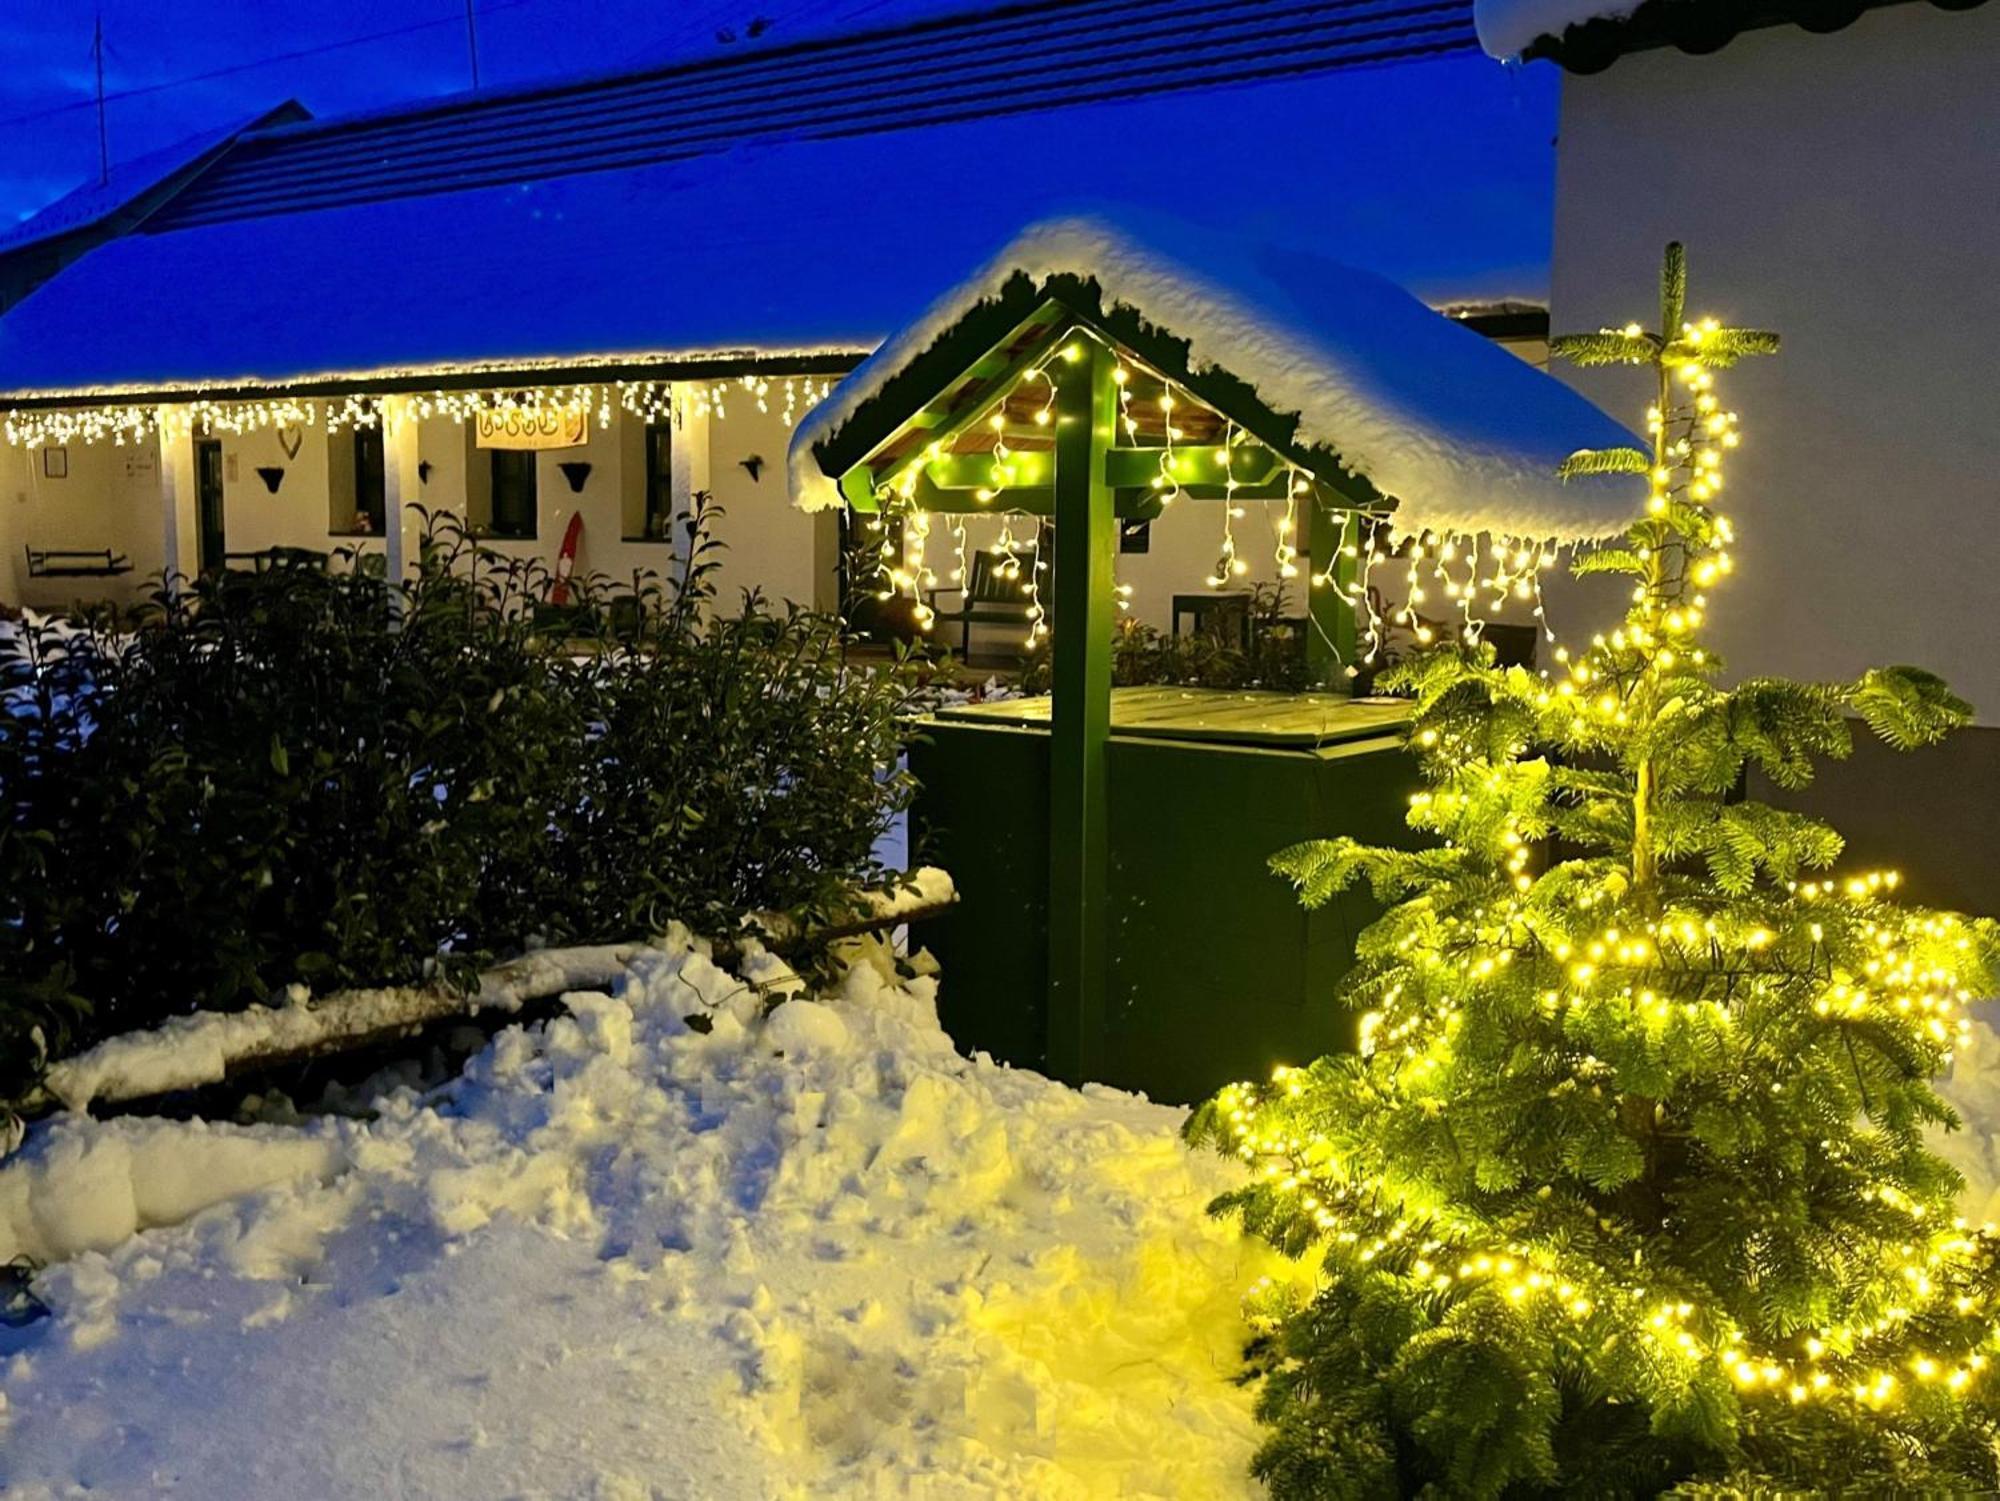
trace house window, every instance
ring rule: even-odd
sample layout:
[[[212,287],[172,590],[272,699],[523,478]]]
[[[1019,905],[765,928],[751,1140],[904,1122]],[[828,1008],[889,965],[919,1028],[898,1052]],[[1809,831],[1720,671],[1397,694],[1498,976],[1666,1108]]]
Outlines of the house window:
[[[386,527],[386,489],[384,436],[380,427],[357,427],[348,434],[329,436],[329,531],[337,535],[381,535]]]
[[[1119,552],[1125,555],[1150,553],[1150,519],[1139,520],[1121,519],[1119,523]]]
[[[354,494],[354,520],[356,528],[380,536],[386,529],[386,489],[384,436],[380,426],[360,426],[352,432],[355,489]]]
[[[488,450],[490,462],[490,490],[488,535],[502,539],[534,539],[537,534],[537,493],[536,454],[532,451],[504,449]]]
[[[649,539],[665,539],[670,538],[674,508],[672,469],[672,434],[669,420],[647,423],[645,430],[645,488],[641,535]]]

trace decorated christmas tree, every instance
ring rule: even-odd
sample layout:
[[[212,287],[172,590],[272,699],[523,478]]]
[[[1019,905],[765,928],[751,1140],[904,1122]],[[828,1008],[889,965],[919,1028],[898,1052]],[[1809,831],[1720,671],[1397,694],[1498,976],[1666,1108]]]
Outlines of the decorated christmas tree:
[[[1651,501],[1621,543],[1582,556],[1578,571],[1629,575],[1632,603],[1621,627],[1538,675],[1464,644],[1435,648],[1400,668],[1427,787],[1412,800],[1413,850],[1323,840],[1284,851],[1273,863],[1313,906],[1360,882],[1390,906],[1364,935],[1345,999],[1362,1012],[1360,1050],[1224,1091],[1189,1129],[1254,1166],[1253,1184],[1216,1205],[1302,1261],[1298,1286],[1269,1286],[1255,1301],[1262,1412],[1272,1431],[1257,1466],[1276,1496],[1740,1494],[1805,1489],[1965,1493],[2000,1485],[2000,1240],[1953,1217],[1959,1179],[1924,1141],[1951,1113],[1932,1088],[2000,957],[1993,924],[1900,904],[1893,872],[1834,872],[1843,841],[1825,822],[1746,798],[1749,773],[1785,790],[1805,786],[1817,759],[1847,754],[1853,719],[1903,750],[1930,744],[1967,720],[1970,710],[1928,672],[1888,667],[1841,685],[1749,678],[1727,688],[1700,635],[1711,596],[1730,572],[1723,461],[1739,431],[1714,390],[1714,371],[1777,349],[1775,335],[1684,320],[1685,262],[1678,245],[1666,257],[1660,324],[1557,339],[1554,353],[1585,365],[1635,365],[1656,379],[1649,447],[1577,454],[1570,472],[1645,474]]]

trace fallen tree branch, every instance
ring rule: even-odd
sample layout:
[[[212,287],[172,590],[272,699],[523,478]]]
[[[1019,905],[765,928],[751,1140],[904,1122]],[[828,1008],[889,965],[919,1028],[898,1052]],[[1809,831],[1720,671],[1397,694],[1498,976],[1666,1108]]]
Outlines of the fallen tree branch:
[[[858,893],[861,914],[852,920],[807,928],[789,914],[763,912],[751,914],[743,923],[743,932],[781,955],[804,944],[828,942],[942,914],[957,902],[956,890],[949,874],[940,868],[927,866],[908,873],[902,884],[886,890],[872,889]]]
[[[39,1090],[15,1108],[29,1120],[59,1109],[82,1110],[95,1103],[124,1104],[227,1082],[235,1078],[392,1042],[444,1021],[492,1012],[509,1013],[574,992],[610,989],[625,977],[633,960],[657,945],[634,943],[539,950],[482,971],[476,989],[463,993],[437,986],[342,990],[314,1000],[301,994],[288,1004],[229,1013],[203,1012],[170,1020],[159,1027],[114,1037],[50,1066]],[[745,935],[781,955],[806,943],[824,943],[938,915],[957,901],[949,875],[927,866],[913,873],[900,889],[857,893],[862,914],[849,922],[805,928],[780,914],[754,914],[744,925]]]

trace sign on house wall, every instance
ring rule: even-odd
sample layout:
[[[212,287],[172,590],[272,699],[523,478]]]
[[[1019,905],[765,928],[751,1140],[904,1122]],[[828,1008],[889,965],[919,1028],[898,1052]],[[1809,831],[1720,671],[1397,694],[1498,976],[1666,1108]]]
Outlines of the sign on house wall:
[[[476,414],[476,447],[488,449],[549,450],[581,446],[588,440],[588,412],[581,407],[572,409],[551,408],[482,410]]]

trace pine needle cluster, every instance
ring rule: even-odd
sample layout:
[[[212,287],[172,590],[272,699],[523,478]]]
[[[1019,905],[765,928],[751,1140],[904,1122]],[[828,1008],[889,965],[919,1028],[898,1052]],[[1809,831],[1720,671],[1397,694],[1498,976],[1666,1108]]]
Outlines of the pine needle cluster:
[[[1848,754],[1855,720],[1899,749],[1929,745],[1969,719],[1969,708],[1928,672],[1892,667],[1832,685],[1754,678],[1727,688],[1700,635],[1710,596],[1730,572],[1731,526],[1718,507],[1737,424],[1714,391],[1714,371],[1777,349],[1775,335],[1685,320],[1685,258],[1672,246],[1663,277],[1661,323],[1556,340],[1559,357],[1645,369],[1655,380],[1649,447],[1577,455],[1569,472],[1647,475],[1647,514],[1579,567],[1633,580],[1623,625],[1544,674],[1495,667],[1490,651],[1459,645],[1427,651],[1401,669],[1426,782],[1408,819],[1428,840],[1414,852],[1319,840],[1275,857],[1309,906],[1364,881],[1390,908],[1364,935],[1345,999],[1362,1012],[1362,1050],[1227,1090],[1196,1114],[1190,1134],[1252,1163],[1256,1177],[1215,1206],[1301,1260],[1300,1287],[1271,1286],[1256,1298],[1261,1411],[1272,1432],[1256,1466],[1276,1497],[1725,1494],[1899,1489],[1958,1493],[2000,1485],[2000,1240],[1953,1217],[1960,1180],[1924,1143],[1927,1129],[1956,1123],[1932,1086],[1962,1035],[1967,1000],[1991,993],[2000,946],[1993,923],[1902,905],[1894,872],[1829,873],[1843,844],[1827,823],[1744,797],[1747,772],[1798,789],[1821,759]]]

